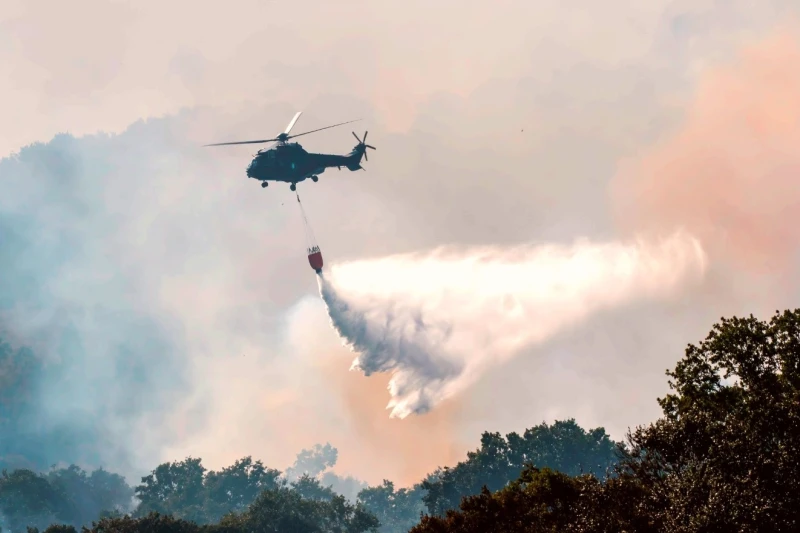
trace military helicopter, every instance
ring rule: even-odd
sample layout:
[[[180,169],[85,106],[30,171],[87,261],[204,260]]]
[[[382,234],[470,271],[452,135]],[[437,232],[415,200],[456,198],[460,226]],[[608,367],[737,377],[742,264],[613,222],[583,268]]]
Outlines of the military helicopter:
[[[209,144],[204,146],[216,146],[275,142],[271,146],[258,151],[246,171],[248,177],[261,181],[262,188],[268,187],[269,181],[290,183],[290,189],[296,192],[296,184],[309,178],[314,182],[318,182],[318,176],[328,168],[337,167],[340,171],[343,166],[351,171],[364,170],[360,163],[363,156],[368,161],[366,154],[367,148],[375,150],[374,146],[366,145],[367,131],[362,139],[352,132],[358,143],[348,155],[309,153],[299,143],[289,143],[289,139],[358,121],[353,120],[293,135],[289,135],[303,111],[297,112],[283,133],[272,139],[244,141]]]

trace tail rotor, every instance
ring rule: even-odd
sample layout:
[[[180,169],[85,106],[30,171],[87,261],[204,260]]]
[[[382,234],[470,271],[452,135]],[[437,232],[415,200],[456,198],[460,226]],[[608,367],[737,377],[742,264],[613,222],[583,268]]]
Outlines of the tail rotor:
[[[355,133],[356,132],[351,132],[357,140],[359,144],[357,145],[356,149],[363,151],[363,154],[366,161],[368,161],[368,158],[366,149],[369,148],[374,150],[377,149],[373,146],[366,144],[366,140],[368,133],[366,130],[362,141]]]

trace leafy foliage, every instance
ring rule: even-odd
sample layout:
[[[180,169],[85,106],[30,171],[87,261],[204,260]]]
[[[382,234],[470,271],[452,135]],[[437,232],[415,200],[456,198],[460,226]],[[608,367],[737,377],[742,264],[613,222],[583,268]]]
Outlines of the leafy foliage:
[[[425,509],[423,501],[424,489],[419,484],[410,489],[402,488],[396,491],[394,484],[388,480],[384,480],[382,485],[367,488],[358,493],[358,499],[366,509],[376,516],[380,523],[379,532],[384,533],[405,532],[418,523]]]
[[[294,465],[286,469],[286,477],[290,480],[294,480],[306,475],[310,477],[315,478],[327,469],[335,465],[338,459],[338,450],[327,443],[324,446],[317,444],[310,450],[304,449],[298,454]]]
[[[206,498],[206,521],[211,522],[216,522],[229,512],[239,512],[245,510],[257,497],[262,491],[275,489],[281,486],[280,471],[265,467],[261,461],[255,461],[249,456],[235,462],[232,466],[225,468],[218,472],[212,471],[207,474],[204,484]]]
[[[642,497],[641,487],[631,478],[624,475],[611,478],[604,483],[590,473],[572,477],[548,468],[540,469],[528,465],[514,482],[493,494],[485,487],[481,493],[464,499],[459,510],[448,510],[445,516],[425,516],[418,525],[410,529],[411,533],[550,533],[566,531],[581,533],[597,532],[620,533],[647,533],[659,531],[645,513],[641,513],[636,504]]]
[[[84,529],[83,533],[199,533],[205,529],[192,522],[157,513],[151,513],[139,518],[133,518],[127,515],[122,517],[105,518],[94,524],[90,530]]]
[[[3,471],[0,477],[0,513],[5,519],[4,526],[12,531],[17,531],[29,526],[43,529],[54,522],[58,522],[78,527],[90,523],[104,512],[128,509],[133,493],[121,476],[98,469],[89,475],[75,465],[64,469],[53,470],[46,475],[39,474],[30,470],[20,469],[11,472]]]
[[[206,493],[204,483],[206,470],[199,459],[189,457],[183,461],[161,464],[150,474],[142,478],[142,483],[135,488],[135,493],[140,502],[136,512],[136,516],[144,516],[152,513],[165,514],[192,521],[204,521],[205,510],[204,506]]]
[[[304,474],[301,478],[291,483],[291,486],[301,497],[312,500],[327,501],[331,501],[338,495],[329,487],[324,487],[317,478]]]
[[[776,313],[768,323],[751,317],[722,319],[703,342],[688,347],[684,357],[669,374],[672,393],[659,400],[664,415],[654,423],[638,428],[628,436],[629,450],[619,448],[625,454],[614,474],[601,481],[593,476],[570,477],[546,470],[526,469],[518,481],[493,494],[486,490],[463,501],[458,511],[449,510],[444,517],[424,517],[413,533],[573,531],[577,532],[614,531],[660,532],[793,531],[800,529],[800,486],[797,457],[800,453],[800,310]]]
[[[66,501],[66,495],[60,494],[48,482],[46,478],[32,471],[20,469],[10,473],[4,470],[0,479],[0,511],[5,520],[4,527],[13,531],[21,530],[28,526],[44,528],[56,521],[61,521]]]
[[[132,501],[133,491],[128,485],[122,476],[99,469],[89,474],[72,464],[70,467],[50,471],[47,475],[47,480],[51,486],[58,494],[66,496],[66,503],[60,515],[62,520],[69,524],[78,525],[89,524],[101,514],[128,510]]]
[[[79,525],[104,514],[86,533],[238,533],[285,531],[316,533],[396,533],[589,532],[688,533],[738,531],[800,531],[800,351],[800,310],[777,313],[768,323],[751,317],[722,319],[702,343],[687,346],[684,358],[669,372],[671,393],[659,400],[664,416],[629,433],[626,444],[612,442],[602,428],[585,431],[573,419],[535,426],[520,434],[483,433],[480,446],[454,467],[439,469],[414,487],[397,489],[391,481],[362,489],[353,504],[321,480],[336,460],[336,450],[328,445],[301,452],[289,477],[247,457],[218,472],[208,472],[196,458],[160,465],[134,489],[141,502],[132,516],[123,515],[132,491],[120,477],[101,470],[89,474],[74,466],[40,475],[30,470],[3,471],[0,481],[0,511],[4,518],[3,527],[15,533],[30,525],[37,532],[53,523],[45,533],[70,533]]]
[[[775,314],[768,323],[752,317],[723,319],[699,345],[688,347],[684,357],[669,374],[672,393],[659,401],[665,415],[653,424],[637,429],[630,437],[633,447],[627,465],[630,472],[647,487],[649,510],[665,530],[676,532],[701,531],[791,531],[800,529],[800,467],[797,460],[800,455],[800,309]]]
[[[188,458],[183,461],[161,464],[149,475],[142,478],[142,483],[134,489],[140,502],[135,516],[144,516],[151,513],[167,514],[198,523],[210,523],[219,521],[225,513],[241,511],[247,508],[263,490],[278,488],[282,483],[279,479],[280,471],[265,467],[261,461],[254,461],[248,456],[238,461],[233,465],[218,472],[214,471],[207,472],[200,459]]]
[[[619,459],[617,448],[621,445],[612,441],[602,427],[587,431],[578,426],[574,419],[558,421],[551,425],[543,424],[526,430],[522,436],[516,433],[510,433],[504,438],[498,433],[485,432],[481,439],[481,448],[468,454],[468,459],[452,468],[444,468],[435,481],[426,481],[421,485],[427,492],[423,499],[430,514],[443,515],[448,509],[457,509],[463,497],[481,493],[484,486],[491,491],[499,490],[518,477],[527,463],[540,467],[548,467],[569,475],[585,473],[605,474]]]
[[[300,533],[362,533],[375,530],[379,524],[378,520],[360,505],[349,504],[343,496],[335,496],[330,500],[306,499],[298,491],[283,487],[278,489],[263,491],[244,514],[226,516],[219,525],[231,531],[244,532],[257,531],[290,531]]]

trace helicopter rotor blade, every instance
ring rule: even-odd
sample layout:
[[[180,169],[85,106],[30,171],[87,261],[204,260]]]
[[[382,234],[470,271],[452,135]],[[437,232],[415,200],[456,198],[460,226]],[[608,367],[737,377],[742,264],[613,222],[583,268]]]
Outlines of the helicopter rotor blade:
[[[351,132],[355,138],[356,138],[360,145],[361,141],[362,142],[360,138],[354,133],[356,132]]]
[[[368,136],[368,131],[365,131],[365,133],[363,139],[364,140],[359,141],[367,148],[369,148],[374,150],[377,149],[373,146],[369,145],[366,144],[367,134]]]
[[[279,139],[267,139],[265,140],[258,140],[244,141],[232,142],[218,143],[203,145],[204,147],[215,146],[233,145],[248,144],[253,144],[264,143],[273,141],[277,141]]]
[[[302,111],[298,111],[295,115],[289,124],[284,132],[284,134],[288,135],[298,120],[300,116],[302,113]]]
[[[293,135],[288,135],[288,132],[292,129],[299,118],[302,112],[298,112],[290,123],[285,132],[275,138],[259,140],[243,141],[218,143],[203,145],[204,147],[211,146],[237,145],[242,144],[254,144],[272,142],[285,142],[290,139],[316,132],[351,123],[361,120],[362,119],[357,119],[340,123]],[[356,136],[360,144],[361,140]]]
[[[357,121],[362,119],[353,120],[325,127],[309,131],[304,132],[299,134],[293,135],[288,136],[289,139],[316,132],[328,129],[339,126]]]

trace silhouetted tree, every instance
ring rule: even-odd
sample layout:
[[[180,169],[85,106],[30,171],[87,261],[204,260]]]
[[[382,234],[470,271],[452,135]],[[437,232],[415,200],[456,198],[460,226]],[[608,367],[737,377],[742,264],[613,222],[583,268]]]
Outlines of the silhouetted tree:
[[[664,413],[662,418],[653,424],[637,429],[630,437],[632,449],[626,468],[647,488],[649,513],[658,520],[664,530],[676,533],[702,531],[800,531],[800,356],[800,310],[776,313],[768,323],[751,317],[723,319],[698,346],[690,345],[674,371],[668,372],[672,393],[659,401]]]
[[[30,526],[42,529],[55,522],[63,522],[63,515],[66,505],[66,495],[58,492],[48,481],[45,477],[30,470],[20,469],[10,473],[4,469],[0,478],[0,512],[5,520],[4,527],[13,532],[21,531]]]
[[[101,513],[117,511],[128,511],[132,500],[133,491],[127,484],[122,476],[99,469],[88,474],[77,466],[72,465],[66,468],[52,470],[46,475],[47,480],[57,493],[62,495],[64,503],[59,512],[60,519],[66,523],[80,527],[89,524],[100,517]]]
[[[262,491],[276,489],[284,483],[280,478],[281,472],[275,469],[265,467],[261,461],[254,461],[248,456],[217,472],[209,471],[204,480],[205,510],[204,521],[211,523],[217,522],[227,513],[244,511],[256,498]]]
[[[565,421],[557,421],[551,425],[543,424],[526,430],[522,436],[516,433],[510,433],[504,438],[498,433],[485,432],[482,436],[480,449],[468,453],[468,460],[458,463],[455,467],[442,469],[436,480],[423,482],[422,486],[427,492],[423,498],[429,513],[443,515],[448,509],[457,509],[463,497],[479,494],[485,485],[490,491],[499,490],[518,477],[527,464],[554,469],[571,476],[586,473],[604,474],[619,461],[618,444],[612,441],[602,427],[587,431],[581,428],[573,418]]]
[[[327,442],[325,445],[316,444],[312,449],[303,449],[297,455],[294,465],[286,469],[285,475],[289,481],[293,481],[305,475],[314,478],[318,476],[329,468],[334,466],[338,459],[338,450]]]
[[[140,517],[155,513],[162,515],[170,515],[190,521],[203,522],[205,518],[206,489],[204,482],[206,469],[201,465],[201,459],[190,457],[182,461],[161,464],[150,474],[142,478],[142,483],[135,488],[135,493],[140,502],[135,514]]]
[[[419,521],[425,509],[422,498],[425,490],[419,484],[410,489],[402,488],[396,491],[393,482],[384,480],[382,485],[366,488],[359,492],[358,499],[369,512],[376,516],[380,523],[379,532],[384,533],[406,532]]]
[[[686,533],[715,532],[800,531],[800,478],[797,458],[800,454],[800,310],[776,313],[768,323],[751,317],[722,319],[703,342],[689,346],[674,371],[668,371],[672,393],[659,400],[664,415],[654,423],[636,429],[628,438],[630,448],[619,447],[623,457],[614,474],[601,481],[591,474],[572,477],[545,469],[527,468],[516,482],[492,494],[485,488],[480,495],[464,499],[458,511],[450,510],[443,516],[425,517],[412,533],[528,532],[561,531],[588,532],[671,532]]]
[[[480,446],[454,467],[439,469],[413,488],[396,490],[390,481],[360,491],[355,505],[322,482],[319,474],[336,462],[335,448],[321,446],[300,453],[295,466],[306,474],[287,480],[281,473],[247,457],[219,471],[207,472],[198,458],[159,465],[135,490],[141,501],[133,516],[123,515],[132,491],[120,476],[101,470],[88,474],[75,465],[41,474],[28,470],[3,471],[0,477],[0,512],[5,530],[56,533],[74,533],[77,526],[95,521],[84,533],[246,533],[284,531],[319,533],[405,532],[422,533],[609,532],[668,533],[800,531],[800,324],[800,311],[777,313],[768,323],[751,317],[723,319],[701,343],[689,346],[674,370],[668,372],[672,392],[660,400],[662,418],[629,434],[627,444],[613,443],[602,428],[584,431],[572,419],[533,427],[520,434],[483,433]]]
[[[155,512],[136,518],[126,515],[121,517],[105,518],[93,524],[91,529],[84,529],[83,533],[200,533],[204,529],[192,522]]]
[[[246,512],[237,515],[233,514],[225,516],[219,525],[231,531],[252,532],[276,532],[289,531],[297,533],[363,533],[369,531],[375,531],[379,524],[378,520],[360,505],[350,505],[343,496],[336,496],[330,501],[303,498],[297,491],[284,487],[262,492]]]
[[[328,501],[330,501],[338,495],[329,487],[324,487],[317,478],[305,474],[291,484],[291,488],[297,492],[302,497],[306,499]]]

